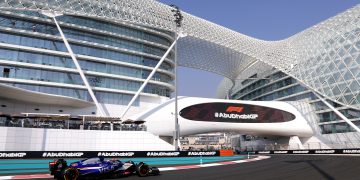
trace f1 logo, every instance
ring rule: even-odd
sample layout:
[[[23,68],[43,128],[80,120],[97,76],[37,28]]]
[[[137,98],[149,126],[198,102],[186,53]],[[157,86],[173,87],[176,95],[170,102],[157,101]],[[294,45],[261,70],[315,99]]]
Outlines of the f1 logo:
[[[232,112],[236,112],[241,113],[242,112],[244,108],[240,106],[239,107],[235,106],[229,106],[226,110],[226,112],[231,113]]]

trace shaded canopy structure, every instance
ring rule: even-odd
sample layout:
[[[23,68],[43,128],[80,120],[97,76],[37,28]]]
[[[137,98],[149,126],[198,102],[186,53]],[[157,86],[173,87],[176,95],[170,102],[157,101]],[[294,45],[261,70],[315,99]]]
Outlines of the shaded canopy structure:
[[[180,39],[178,43],[178,51],[179,65],[209,71],[226,77],[218,93],[218,97],[225,97],[238,75],[245,72],[250,67],[260,62],[271,66],[284,72],[309,88],[327,98],[344,105],[359,109],[360,104],[360,5],[357,6],[284,40],[274,41],[266,41],[253,38],[215,24],[184,12],[181,32],[187,33],[186,37]],[[0,0],[0,9],[8,10],[52,11],[66,15],[82,16],[119,22],[124,22],[176,32],[176,25],[171,11],[172,7],[153,0],[46,0]]]

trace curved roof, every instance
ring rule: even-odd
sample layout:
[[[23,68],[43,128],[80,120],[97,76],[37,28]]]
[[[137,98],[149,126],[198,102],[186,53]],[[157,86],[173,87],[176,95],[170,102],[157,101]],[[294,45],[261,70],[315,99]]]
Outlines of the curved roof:
[[[360,84],[358,79],[360,75],[360,42],[358,38],[360,34],[360,5],[359,5],[291,37],[280,41],[266,41],[253,38],[239,33],[184,12],[182,30],[188,36],[179,40],[178,45],[178,51],[179,65],[200,69],[216,73],[234,81],[239,74],[259,61],[274,67],[286,73],[296,79],[309,88],[332,100],[344,105],[360,108]],[[71,15],[75,15],[126,22],[164,29],[175,32],[176,28],[171,7],[153,0],[63,0],[6,0],[0,2],[0,8],[7,9],[32,10],[36,11],[49,10]],[[227,92],[229,85],[223,89],[223,93]]]

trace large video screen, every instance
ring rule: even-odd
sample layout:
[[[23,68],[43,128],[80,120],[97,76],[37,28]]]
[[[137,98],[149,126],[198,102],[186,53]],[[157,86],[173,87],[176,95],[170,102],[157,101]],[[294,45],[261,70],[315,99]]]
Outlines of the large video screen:
[[[193,105],[182,109],[180,112],[180,116],[184,118],[189,120],[200,121],[219,122],[240,123],[272,123],[285,122],[290,121],[295,119],[295,115],[289,112],[273,108],[263,106],[255,105],[244,104],[232,103],[227,103],[215,102],[213,103],[205,103]]]

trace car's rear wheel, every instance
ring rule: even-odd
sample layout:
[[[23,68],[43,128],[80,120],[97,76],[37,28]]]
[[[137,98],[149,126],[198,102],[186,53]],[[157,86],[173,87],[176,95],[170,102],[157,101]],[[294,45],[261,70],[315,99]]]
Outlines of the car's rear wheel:
[[[68,167],[67,164],[67,162],[63,159],[58,159],[57,161],[56,159],[54,166],[50,168],[51,175],[54,175],[54,179],[62,179],[62,175],[61,172]]]
[[[77,179],[79,175],[79,171],[77,169],[70,167],[68,168],[66,168],[63,173],[63,176],[64,180],[75,180]]]
[[[141,162],[137,165],[136,172],[138,175],[138,176],[143,177],[147,176],[149,175],[149,171],[150,169],[148,165],[142,162]]]

